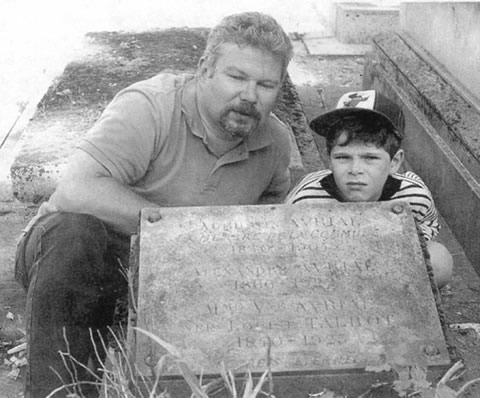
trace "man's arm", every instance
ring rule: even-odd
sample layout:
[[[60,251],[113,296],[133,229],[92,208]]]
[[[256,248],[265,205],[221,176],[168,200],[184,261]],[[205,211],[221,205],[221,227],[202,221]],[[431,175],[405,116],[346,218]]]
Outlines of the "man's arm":
[[[77,150],[59,182],[55,193],[54,202],[59,211],[82,213],[90,214],[97,217],[122,233],[133,234],[137,232],[140,209],[147,207],[159,207],[159,205],[148,201],[139,196],[117,179],[90,155],[82,150]]]

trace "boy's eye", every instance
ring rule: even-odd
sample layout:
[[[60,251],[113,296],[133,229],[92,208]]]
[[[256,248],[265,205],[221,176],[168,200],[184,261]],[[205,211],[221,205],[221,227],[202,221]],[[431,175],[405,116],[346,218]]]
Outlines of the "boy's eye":
[[[364,156],[365,159],[370,160],[374,160],[379,159],[379,157],[374,155],[368,155]]]

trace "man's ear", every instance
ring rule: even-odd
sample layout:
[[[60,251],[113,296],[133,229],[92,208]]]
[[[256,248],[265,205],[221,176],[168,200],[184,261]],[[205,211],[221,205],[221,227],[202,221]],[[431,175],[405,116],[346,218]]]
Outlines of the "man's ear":
[[[206,58],[207,57],[201,57],[198,63],[198,75],[201,79],[205,79],[210,76],[208,75],[210,74],[208,62]]]
[[[396,153],[391,160],[390,169],[390,174],[395,174],[393,173],[399,172],[398,171],[402,165],[404,160],[404,153],[403,149],[399,149]]]

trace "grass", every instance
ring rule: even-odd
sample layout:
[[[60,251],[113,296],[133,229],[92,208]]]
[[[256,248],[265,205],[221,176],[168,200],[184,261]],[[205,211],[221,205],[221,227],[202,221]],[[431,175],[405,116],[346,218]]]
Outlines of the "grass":
[[[61,353],[66,369],[82,369],[91,377],[92,381],[78,381],[78,376],[75,371],[70,371],[70,377],[73,382],[67,383],[62,379],[63,385],[51,392],[46,398],[52,398],[59,392],[67,393],[67,398],[87,398],[83,391],[85,387],[94,387],[102,398],[171,398],[170,392],[161,388],[161,381],[164,368],[167,361],[173,359],[178,367],[180,373],[191,391],[191,398],[207,398],[223,389],[227,390],[228,396],[234,398],[255,398],[260,395],[272,397],[273,384],[270,369],[266,370],[260,377],[256,384],[250,371],[243,377],[223,367],[220,378],[204,382],[201,376],[197,377],[187,364],[181,359],[179,351],[175,347],[154,334],[139,328],[134,328],[138,332],[144,334],[167,351],[157,362],[150,367],[150,376],[142,375],[135,362],[131,361],[132,355],[125,343],[124,339],[117,336],[110,330],[114,336],[117,349],[109,348],[99,333],[97,340],[90,329],[90,335],[92,342],[102,342],[99,348],[94,343],[96,360],[100,364],[100,368],[96,369],[81,363],[72,356],[67,341],[67,351]],[[270,391],[265,393],[262,388],[268,378]],[[106,352],[106,361],[102,360],[101,351]],[[244,379],[241,386],[238,379]]]

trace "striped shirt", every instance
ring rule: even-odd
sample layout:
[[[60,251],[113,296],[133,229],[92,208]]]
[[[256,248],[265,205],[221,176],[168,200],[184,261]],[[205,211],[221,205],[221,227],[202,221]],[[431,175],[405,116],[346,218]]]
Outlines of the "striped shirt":
[[[419,227],[422,231],[426,240],[430,240],[437,235],[439,231],[438,214],[431,194],[428,188],[421,178],[410,170],[402,174],[396,173],[388,177],[381,195],[379,201],[386,201],[399,200],[406,201],[410,206],[415,219]],[[285,204],[293,204],[301,202],[306,203],[330,203],[333,201],[338,201],[342,202],[343,200],[335,183],[331,170],[322,170],[306,175],[290,192],[285,200]]]

